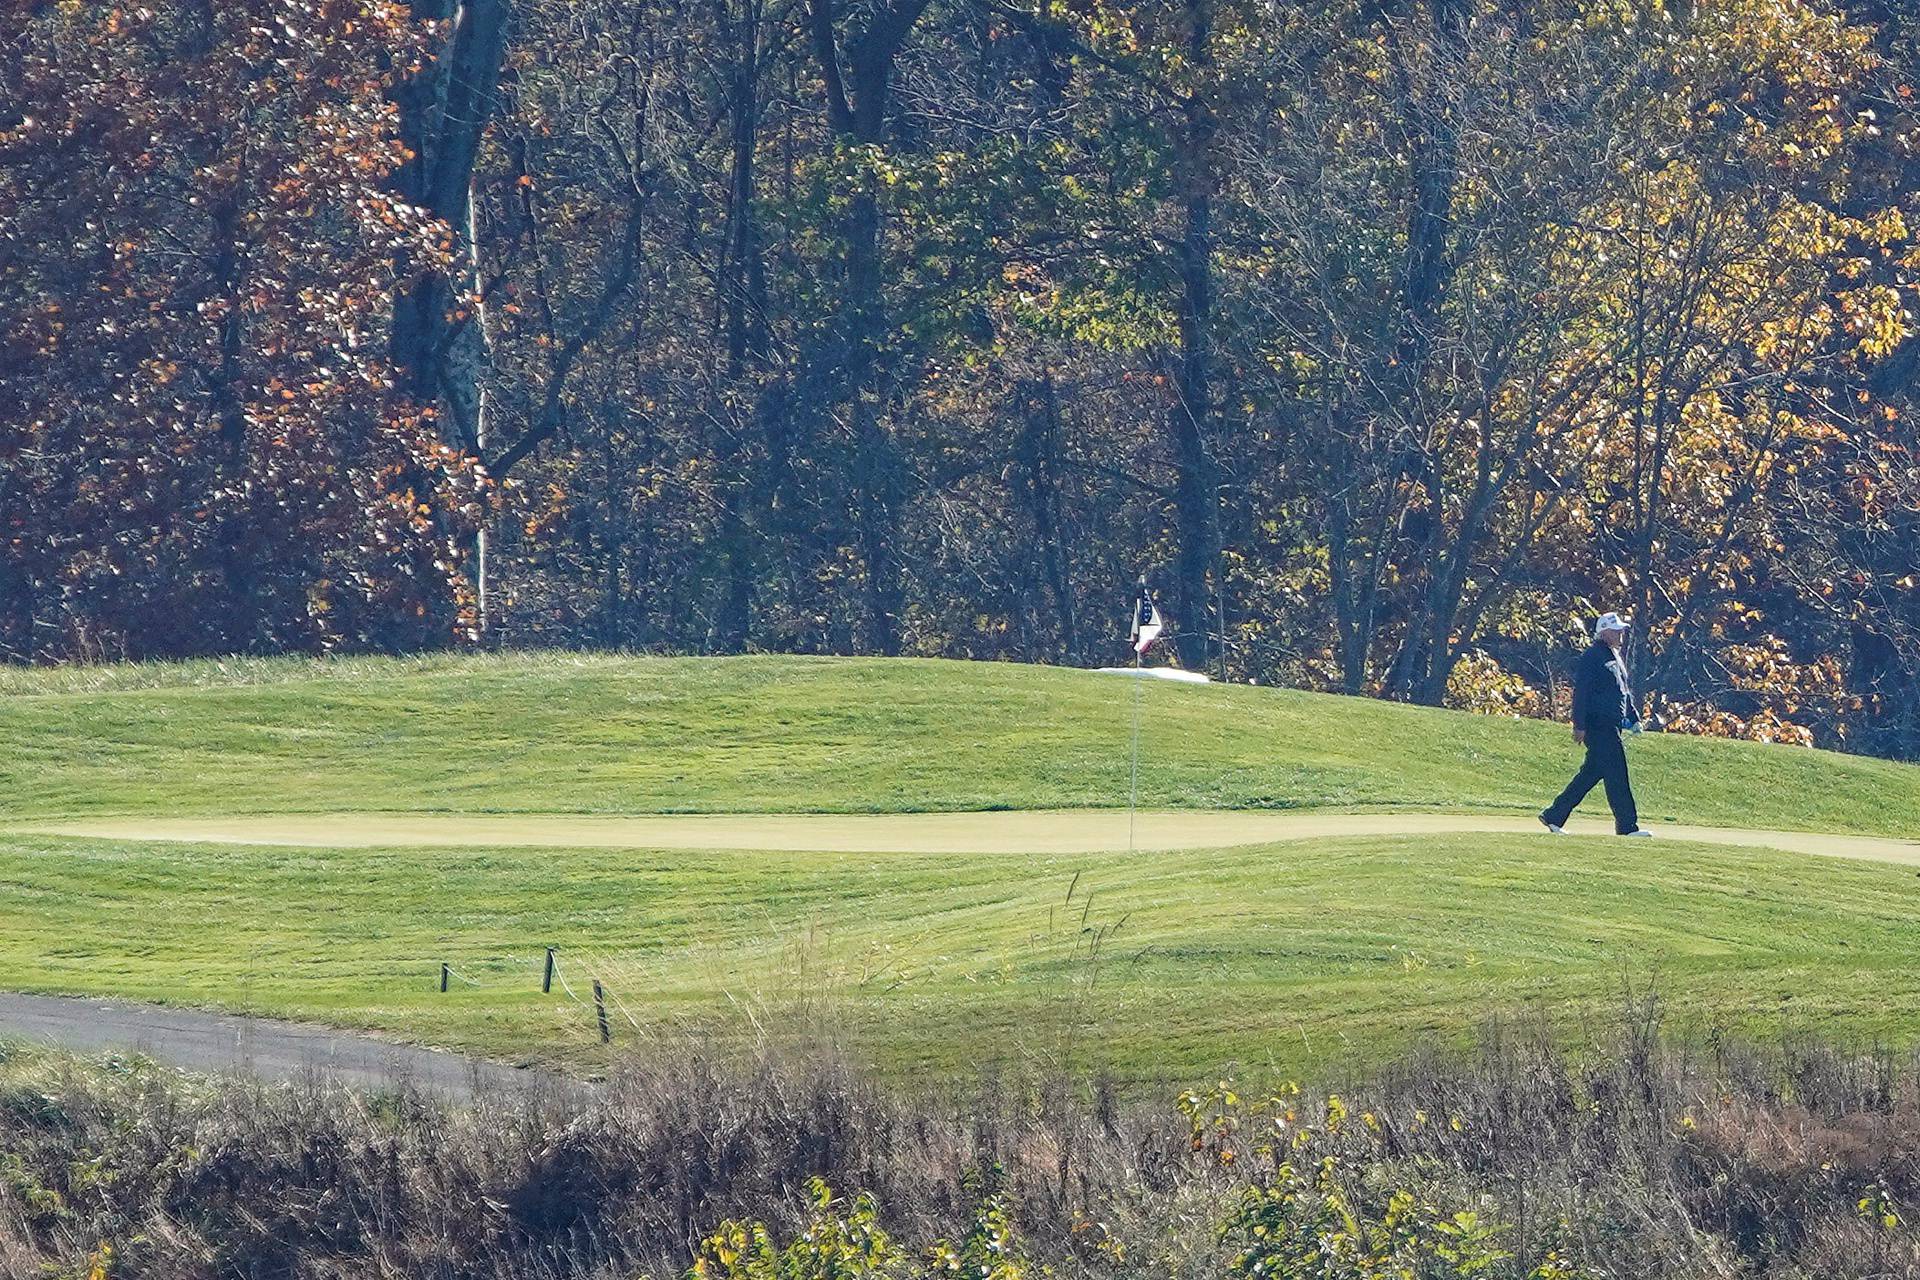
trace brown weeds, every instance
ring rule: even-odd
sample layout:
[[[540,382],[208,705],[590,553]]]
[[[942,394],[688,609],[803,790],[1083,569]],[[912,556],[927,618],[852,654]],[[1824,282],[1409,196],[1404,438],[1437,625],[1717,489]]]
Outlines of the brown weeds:
[[[769,1052],[743,1059],[691,1041],[630,1062],[598,1090],[483,1091],[471,1107],[453,1108],[405,1088],[371,1098],[316,1081],[278,1086],[185,1078],[144,1065],[31,1058],[0,1065],[0,1277],[431,1277],[437,1280],[608,1280],[679,1274],[704,1235],[725,1219],[754,1219],[790,1231],[805,1219],[807,1180],[873,1193],[888,1234],[912,1249],[965,1233],[974,1213],[968,1171],[996,1165],[1007,1214],[1026,1252],[1062,1276],[1222,1276],[1221,1224],[1246,1186],[1270,1180],[1291,1127],[1315,1126],[1316,1151],[1337,1155],[1359,1197],[1412,1184],[1448,1202],[1485,1204],[1511,1257],[1489,1276],[1525,1277],[1551,1257],[1591,1277],[1920,1277],[1912,1216],[1920,1206],[1920,1074],[1912,1057],[1846,1054],[1819,1046],[1681,1045],[1662,1040],[1644,1019],[1604,1045],[1568,1054],[1541,1028],[1489,1028],[1472,1054],[1420,1053],[1328,1097],[1282,1094],[1271,1108],[1211,1091],[1191,1122],[1174,1104],[1177,1086],[1117,1090],[1067,1077],[987,1078],[964,1091],[901,1088],[832,1057]]]

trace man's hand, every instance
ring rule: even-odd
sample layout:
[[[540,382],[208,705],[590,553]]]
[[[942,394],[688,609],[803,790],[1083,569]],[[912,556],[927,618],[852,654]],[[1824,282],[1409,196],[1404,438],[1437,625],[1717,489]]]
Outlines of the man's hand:
[[[1584,745],[1586,741],[1586,734],[1584,730],[1576,726],[1572,732],[1575,743],[1579,745]]]

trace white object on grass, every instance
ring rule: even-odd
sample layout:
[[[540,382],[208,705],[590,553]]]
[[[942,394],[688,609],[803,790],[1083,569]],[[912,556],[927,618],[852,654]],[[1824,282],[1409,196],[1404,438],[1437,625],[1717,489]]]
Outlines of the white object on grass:
[[[1211,683],[1209,677],[1202,673],[1162,667],[1157,668],[1105,667],[1096,669],[1097,673],[1118,675],[1131,677],[1168,680],[1185,683]]]

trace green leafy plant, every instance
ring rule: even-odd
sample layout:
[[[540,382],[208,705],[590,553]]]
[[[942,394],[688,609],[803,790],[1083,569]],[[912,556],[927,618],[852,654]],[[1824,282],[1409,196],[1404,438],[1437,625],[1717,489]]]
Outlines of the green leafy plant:
[[[782,1247],[762,1222],[728,1220],[702,1242],[688,1276],[702,1280],[866,1280],[900,1274],[895,1247],[877,1221],[877,1208],[871,1196],[862,1192],[849,1202],[836,1199],[827,1184],[816,1177],[807,1184],[811,1208],[806,1226],[798,1238]]]
[[[1222,1229],[1223,1238],[1236,1248],[1226,1270],[1234,1277],[1287,1277],[1312,1275],[1319,1280],[1439,1280],[1482,1275],[1513,1256],[1497,1246],[1501,1229],[1470,1209],[1448,1210],[1405,1186],[1391,1191],[1383,1211],[1373,1216],[1349,1187],[1341,1159],[1329,1154],[1307,1164],[1282,1163],[1268,1184],[1247,1189]]]
[[[1049,1269],[1035,1266],[1022,1255],[1013,1232],[1002,1193],[1003,1169],[997,1164],[968,1173],[964,1185],[977,1202],[972,1227],[957,1245],[942,1239],[930,1250],[930,1276],[962,1278],[969,1280],[1033,1280],[1053,1274]]]
[[[1044,1280],[1052,1271],[1029,1262],[1017,1244],[1002,1190],[1005,1174],[998,1164],[968,1173],[964,1185],[977,1204],[970,1228],[958,1242],[940,1240],[929,1250],[924,1268],[905,1260],[878,1222],[876,1203],[866,1192],[843,1201],[818,1177],[808,1182],[810,1213],[799,1237],[783,1245],[763,1222],[728,1220],[701,1243],[687,1280],[866,1280],[951,1277],[969,1280]]]
[[[1515,1256],[1499,1244],[1506,1228],[1483,1217],[1479,1209],[1451,1204],[1406,1169],[1378,1157],[1384,1135],[1382,1121],[1370,1110],[1356,1114],[1340,1096],[1329,1095],[1320,1124],[1300,1123],[1297,1086],[1247,1104],[1224,1082],[1211,1091],[1185,1093],[1179,1105],[1192,1126],[1193,1149],[1223,1167],[1248,1156],[1273,1161],[1273,1174],[1262,1183],[1244,1189],[1219,1231],[1228,1248],[1227,1275],[1260,1280],[1454,1280],[1491,1274]],[[1528,1280],[1578,1280],[1579,1273],[1556,1253],[1550,1253],[1528,1274]]]

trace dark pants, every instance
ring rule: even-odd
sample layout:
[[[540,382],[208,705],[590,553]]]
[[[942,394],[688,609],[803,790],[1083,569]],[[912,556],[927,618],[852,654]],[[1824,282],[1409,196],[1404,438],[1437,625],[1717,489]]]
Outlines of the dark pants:
[[[1614,816],[1617,834],[1626,834],[1638,829],[1637,811],[1630,785],[1624,749],[1618,731],[1604,730],[1587,732],[1585,761],[1569,785],[1543,814],[1545,820],[1557,826],[1564,825],[1573,811],[1597,783],[1604,781],[1608,801]]]

